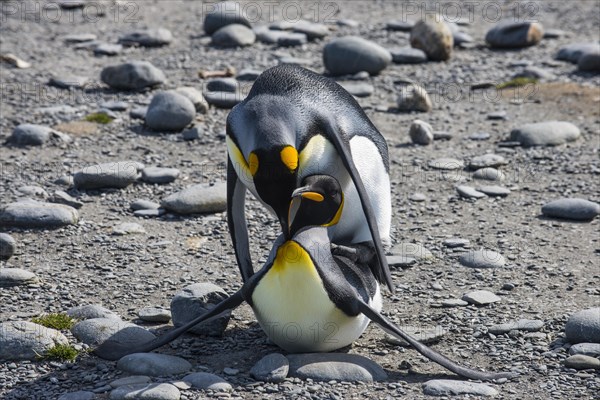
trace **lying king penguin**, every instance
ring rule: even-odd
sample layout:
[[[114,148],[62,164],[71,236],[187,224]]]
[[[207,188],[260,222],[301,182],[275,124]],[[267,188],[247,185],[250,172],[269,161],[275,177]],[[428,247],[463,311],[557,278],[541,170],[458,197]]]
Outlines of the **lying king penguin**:
[[[474,370],[460,365],[420,343],[379,313],[382,307],[379,281],[368,263],[355,262],[355,258],[333,253],[327,229],[339,223],[346,201],[346,196],[336,178],[326,175],[313,175],[304,178],[301,186],[293,191],[287,209],[288,226],[283,234],[278,237],[263,268],[247,279],[240,290],[218,304],[208,312],[152,341],[134,348],[108,340],[95,350],[102,358],[117,359],[126,354],[151,351],[173,340],[197,324],[235,308],[245,301],[251,306],[263,330],[273,342],[288,352],[300,352],[331,351],[350,345],[363,333],[371,320],[391,334],[406,341],[424,356],[462,377],[480,380],[495,380],[517,376],[512,373],[491,373]]]

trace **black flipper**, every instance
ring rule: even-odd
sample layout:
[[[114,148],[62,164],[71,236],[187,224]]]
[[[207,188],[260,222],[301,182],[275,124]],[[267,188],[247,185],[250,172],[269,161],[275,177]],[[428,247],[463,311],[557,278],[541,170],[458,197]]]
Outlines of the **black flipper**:
[[[254,274],[250,253],[247,224],[245,216],[245,201],[246,187],[238,177],[230,159],[228,156],[227,175],[227,218],[229,231],[231,236],[238,266],[244,283]]]
[[[376,254],[378,260],[378,264],[373,264],[374,268],[373,274],[379,282],[385,282],[392,293],[395,291],[393,285],[389,269],[383,248],[374,212],[360,176],[353,161],[348,142],[343,139],[342,132],[335,130],[335,128],[328,124],[333,131],[329,133],[328,138],[333,144],[336,149],[356,188],[360,198],[362,208],[364,213],[372,236]]]
[[[460,365],[421,343],[403,331],[376,311],[371,308],[368,304],[357,298],[359,310],[371,320],[379,325],[385,330],[397,337],[403,339],[424,356],[460,376],[470,379],[486,381],[492,381],[500,379],[511,379],[517,377],[517,373],[508,372],[500,373],[493,373],[474,370]]]
[[[104,359],[111,360],[117,360],[126,355],[136,353],[150,352],[172,341],[196,325],[209,319],[217,316],[229,310],[236,308],[244,301],[244,297],[242,293],[243,288],[218,304],[208,312],[179,327],[172,329],[165,334],[157,338],[150,342],[132,348],[130,344],[125,344],[109,339],[104,342],[94,350],[95,354]]]

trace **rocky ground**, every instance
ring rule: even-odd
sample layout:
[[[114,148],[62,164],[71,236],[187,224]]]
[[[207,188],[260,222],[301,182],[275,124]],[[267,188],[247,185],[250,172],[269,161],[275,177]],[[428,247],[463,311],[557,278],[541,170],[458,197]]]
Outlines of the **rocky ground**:
[[[337,78],[355,90],[371,92],[358,101],[389,143],[393,207],[392,254],[406,256],[391,267],[397,294],[384,293],[384,313],[403,328],[432,331],[438,341],[431,346],[459,362],[487,370],[521,372],[519,379],[492,386],[500,399],[599,398],[598,344],[583,352],[596,358],[564,362],[574,352],[564,330],[570,315],[590,308],[580,341],[599,343],[600,255],[598,224],[600,123],[600,74],[580,70],[576,64],[555,59],[560,48],[576,42],[599,42],[600,8],[596,1],[567,2],[481,3],[473,11],[463,3],[460,29],[474,40],[454,48],[448,61],[411,64],[387,63],[378,75]],[[190,86],[204,92],[209,83],[198,72],[233,69],[261,71],[288,58],[318,72],[324,72],[323,47],[335,38],[352,34],[391,50],[409,46],[410,32],[385,28],[390,21],[418,21],[423,5],[416,3],[375,2],[293,3],[306,19],[326,24],[326,36],[294,47],[257,42],[245,47],[227,48],[212,46],[202,27],[207,6],[192,1],[91,1],[82,8],[62,9],[54,2],[0,1],[1,96],[0,145],[2,209],[26,196],[41,201],[53,196],[76,207],[53,212],[62,226],[51,230],[38,220],[20,228],[2,219],[0,229],[15,239],[0,237],[5,249],[14,247],[14,254],[0,267],[0,322],[25,321],[46,313],[65,312],[79,305],[101,304],[122,319],[161,334],[169,325],[139,320],[138,310],[151,305],[168,309],[175,292],[197,282],[212,282],[231,294],[241,285],[227,229],[221,187],[225,177],[225,121],[229,109],[214,107],[215,102],[237,101],[246,94],[252,80],[236,80],[240,93],[211,100],[210,108],[198,97],[170,122],[184,126],[171,133],[156,132],[146,111],[146,124],[131,111],[148,106],[157,91]],[[264,355],[282,351],[268,342],[248,305],[234,311],[223,337],[187,335],[159,352],[180,357],[190,363],[152,382],[173,382],[159,398],[231,397],[236,398],[428,398],[423,382],[454,376],[410,350],[393,343],[373,324],[347,352],[367,357],[384,368],[388,378],[377,382],[318,381],[290,376],[280,383],[266,383],[251,377],[250,370]],[[84,352],[73,362],[21,360],[0,361],[0,396],[9,399],[54,399],[67,392],[90,391],[98,398],[121,398],[109,385],[119,378],[141,374]],[[498,20],[493,11],[513,19],[527,13],[552,33],[530,48],[492,49],[483,39]],[[104,67],[135,60],[148,61],[164,73],[160,87],[129,91],[109,87],[100,79]],[[215,184],[216,199],[201,212],[171,208],[134,214],[131,203],[142,198],[156,203],[194,184]],[[254,261],[264,260],[278,234],[278,224],[250,197],[247,206]],[[92,188],[77,172],[90,165],[127,161],[121,188]],[[114,46],[125,33],[146,28],[166,28],[173,34],[169,44],[156,47]],[[407,80],[426,88],[432,104],[430,112],[401,111],[397,98]],[[214,373],[229,382],[219,389],[202,391],[180,381],[189,371]],[[252,19],[252,26],[294,18],[292,9],[258,2],[262,20]],[[43,145],[16,144],[15,127],[26,122],[55,129],[33,134]],[[527,133],[542,136],[558,128],[564,143],[557,146],[524,147]],[[493,87],[521,74],[540,78],[536,83],[501,91]],[[494,167],[505,177],[494,182],[474,178],[481,166]],[[99,110],[114,117],[108,124],[81,121]],[[96,42],[66,43],[65,35],[94,34]],[[543,207],[561,198],[582,198],[593,202]],[[65,338],[81,350],[89,348],[80,337],[64,330]],[[425,121],[424,133],[408,135],[414,119]],[[560,120],[575,125],[532,127],[526,124]],[[139,162],[146,167],[176,168],[180,171],[148,170],[138,179]],[[478,290],[489,290],[480,306],[476,295],[462,296]],[[496,325],[523,319],[532,321],[499,329]],[[18,69],[10,53],[31,66]],[[573,220],[581,210],[588,210],[588,218]],[[434,3],[443,14],[452,12],[441,3]],[[468,252],[483,249],[482,260]],[[501,157],[478,158],[491,152]],[[197,132],[189,132],[191,118]]]

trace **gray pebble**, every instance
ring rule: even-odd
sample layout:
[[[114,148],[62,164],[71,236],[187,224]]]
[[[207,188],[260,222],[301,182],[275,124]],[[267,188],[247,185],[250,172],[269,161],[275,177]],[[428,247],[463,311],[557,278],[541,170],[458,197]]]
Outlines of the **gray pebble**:
[[[417,260],[413,257],[394,255],[392,256],[386,256],[387,262],[390,267],[394,267],[407,268],[415,264]]]
[[[121,101],[108,101],[100,103],[100,107],[106,109],[114,111],[123,111],[127,110],[128,106],[129,106],[127,102]]]
[[[453,158],[438,158],[428,162],[429,167],[440,170],[459,170],[464,168],[464,162]]]
[[[333,75],[347,75],[356,73],[362,71],[366,71],[372,74],[377,74],[388,66],[392,60],[391,54],[387,50],[375,43],[356,36],[346,36],[332,40],[323,48],[323,58],[326,69]]]
[[[591,220],[600,214],[600,204],[583,199],[577,198],[564,198],[549,202],[542,207],[542,213],[547,216],[552,217],[574,220],[580,220],[587,221]]]
[[[79,43],[91,41],[98,39],[96,35],[92,33],[80,33],[78,34],[71,34],[63,36],[62,39],[67,43]]]
[[[483,198],[488,196],[484,193],[478,191],[474,188],[469,186],[463,185],[459,185],[455,187],[457,191],[461,197],[470,198]]]
[[[40,280],[33,272],[18,268],[0,268],[0,288],[19,286],[34,284],[38,284]]]
[[[10,235],[6,233],[0,233],[0,260],[7,260],[12,257],[16,250],[16,242],[14,238]]]
[[[207,11],[204,21],[204,30],[207,34],[211,35],[222,27],[232,24],[241,24],[247,27],[251,27],[250,21],[247,19],[240,3],[231,1],[224,1],[226,2],[215,3],[210,5],[210,9],[204,10]]]
[[[470,292],[463,295],[462,300],[466,301],[471,304],[480,305],[485,305],[497,302],[502,299],[490,291],[484,290],[478,290],[476,291]]]
[[[487,119],[492,120],[507,120],[508,118],[507,112],[503,110],[499,110],[501,111],[495,111],[491,113],[487,114]]]
[[[600,72],[600,50],[593,52],[587,52],[583,54],[580,58],[578,62],[578,70],[586,72]]]
[[[392,21],[388,21],[386,24],[386,29],[393,31],[397,31],[410,32],[416,23],[414,21],[404,20],[394,20]]]
[[[202,372],[198,372],[187,375],[182,380],[191,384],[193,388],[199,389],[219,391],[228,391],[232,390],[232,386],[227,381],[220,377],[216,375],[208,373]]]
[[[415,192],[409,196],[409,200],[415,202],[423,202],[427,200],[427,196],[422,193]]]
[[[468,137],[469,140],[480,141],[484,141],[490,139],[491,136],[490,133],[486,132],[477,132],[470,134]]]
[[[481,192],[491,197],[505,197],[507,196],[512,192],[508,189],[500,186],[494,185],[489,185],[485,186],[481,186],[477,187],[477,191]]]
[[[433,134],[434,140],[448,140],[452,139],[453,135],[451,132],[445,131],[434,131]]]
[[[349,81],[343,82],[338,82],[344,89],[354,96],[359,97],[367,97],[372,95],[374,91],[374,87],[370,84],[365,82]]]
[[[412,111],[423,112],[429,112],[432,108],[432,103],[427,91],[423,88],[415,84],[411,84],[407,85],[404,85],[400,88],[398,98],[397,96],[396,103],[399,110],[408,112]]]
[[[209,80],[206,84],[206,90],[208,91],[225,92],[234,93],[238,91],[239,85],[238,81],[234,78],[217,78]]]
[[[174,326],[181,326],[211,309],[217,304],[228,297],[227,293],[219,287],[211,283],[205,282],[187,286],[180,291],[176,293],[171,302],[170,309]],[[219,317],[208,322],[204,322],[195,326],[188,331],[197,334],[215,336],[221,336],[227,327],[231,313],[227,312]]]
[[[155,335],[143,328],[133,324],[116,319],[110,318],[95,318],[82,321],[74,325],[71,331],[78,340],[91,346],[99,345],[109,339],[127,346],[134,347],[146,343],[155,339]],[[102,357],[102,353],[97,355]]]
[[[144,120],[146,116],[148,108],[149,107],[137,107],[133,109],[132,109],[129,114],[132,119],[139,119]]]
[[[600,50],[600,43],[596,42],[579,42],[566,45],[560,48],[555,58],[558,60],[568,61],[574,63],[578,63],[583,54],[596,52]]]
[[[93,50],[95,55],[100,55],[113,56],[117,55],[121,53],[123,49],[123,46],[119,44],[105,43],[100,43]]]
[[[111,400],[144,399],[151,400],[179,400],[181,395],[179,389],[170,383],[154,383],[150,384],[141,384],[120,386],[112,391],[109,398]]]
[[[410,36],[410,43],[412,47],[423,50],[427,55],[428,59],[435,61],[445,61],[451,58],[452,50],[454,44],[453,35],[448,24],[437,16],[430,14],[426,14],[424,19],[417,22],[411,31]]]
[[[141,179],[145,182],[150,183],[163,184],[170,183],[176,180],[180,173],[180,170],[175,168],[148,167],[147,167],[142,170],[142,174]]]
[[[204,95],[207,102],[211,105],[221,108],[229,109],[232,108],[244,99],[244,95],[238,92],[234,93],[224,92],[205,92]]]
[[[165,82],[166,78],[163,72],[150,63],[145,61],[133,61],[125,63],[105,67],[101,73],[101,80],[114,89],[127,90],[139,90],[148,87],[156,86]]]
[[[518,330],[522,331],[533,332],[541,330],[544,326],[544,322],[540,320],[519,319],[519,320],[507,323],[490,326],[488,329],[488,332],[496,335],[507,333],[513,330]]]
[[[499,155],[489,153],[483,155],[472,158],[469,163],[469,167],[475,170],[487,167],[497,167],[505,165],[508,163],[505,158]]]
[[[565,334],[568,341],[573,344],[585,342],[590,343],[600,343],[600,308],[591,308],[574,313],[570,316],[565,326]]]
[[[203,135],[203,129],[199,126],[196,125],[191,128],[187,129],[182,132],[182,136],[183,140],[190,141],[196,140],[200,139]]]
[[[137,180],[140,176],[140,172],[144,167],[142,163],[131,161],[116,162],[106,163],[88,166],[79,171],[75,172],[74,177],[74,184],[76,188],[81,189],[119,188],[125,188]]]
[[[493,168],[489,167],[485,167],[477,170],[474,172],[473,177],[475,179],[493,181],[501,181],[505,180],[505,174],[500,170]]]
[[[147,47],[156,47],[166,45],[172,42],[173,36],[169,30],[164,28],[155,28],[151,29],[133,31],[125,34],[119,38],[119,43],[130,46],[137,45]]]
[[[82,320],[100,318],[104,318],[120,320],[120,316],[108,309],[98,304],[92,304],[70,308],[66,313],[70,317],[78,320]]]
[[[50,138],[52,130],[51,128],[45,126],[32,124],[21,124],[14,128],[14,130],[8,140],[9,143],[19,146],[37,146],[46,143]]]
[[[468,305],[469,303],[463,300],[459,299],[447,299],[442,301],[442,306],[447,308],[458,307],[463,307]]]
[[[165,322],[163,323],[169,322],[171,318],[171,314],[170,310],[162,308],[156,307],[144,307],[138,311],[138,317],[142,320],[150,322]]]
[[[77,210],[69,206],[61,204],[47,203],[28,200],[7,204],[0,214],[0,227],[44,228],[56,228],[68,225],[73,225],[77,224],[79,217]]]
[[[284,381],[288,374],[289,368],[289,362],[286,357],[279,353],[272,353],[261,358],[250,370],[250,375],[257,380],[266,382],[277,383]]]
[[[418,119],[412,122],[409,129],[409,135],[413,143],[423,145],[427,145],[432,143],[434,139],[433,130],[432,126],[426,122]]]
[[[184,96],[190,100],[194,106],[196,111],[201,113],[205,113],[208,111],[209,107],[208,103],[204,97],[201,91],[194,87],[188,86],[181,87],[175,88],[175,92]]]
[[[526,21],[519,21],[511,19],[507,19],[499,22],[487,32],[485,40],[492,48],[520,48],[534,45],[540,42],[543,36],[543,29],[542,25],[536,22]]]
[[[572,345],[569,349],[569,354],[571,355],[580,354],[600,358],[600,343],[587,343],[583,342],[585,343],[580,343]]]
[[[546,121],[544,122],[532,123],[523,125],[520,127],[512,130],[510,136],[510,140],[520,142],[522,146],[528,147],[537,146],[553,146],[562,144],[573,141],[580,137],[580,132],[579,128],[571,123],[562,121]]]
[[[471,242],[467,239],[457,238],[448,238],[443,241],[443,245],[450,248],[463,247],[467,247],[470,243]]]
[[[43,355],[50,349],[57,345],[67,345],[68,341],[66,337],[58,331],[27,321],[13,321],[9,322],[0,322],[0,360],[35,360],[39,355]]]
[[[212,44],[221,47],[240,47],[252,45],[256,40],[256,35],[249,27],[239,24],[231,24],[218,29],[212,36]]]
[[[416,48],[408,47],[402,47],[404,48],[391,49],[390,51],[392,58],[393,63],[400,64],[414,64],[427,62],[427,57],[426,53],[422,50]]]
[[[135,210],[133,211],[140,210],[149,210],[158,209],[160,206],[160,204],[147,200],[141,199],[140,199],[133,201],[130,205],[130,209]]]
[[[423,394],[431,396],[449,396],[464,395],[487,396],[495,396],[499,394],[496,389],[483,383],[470,382],[459,380],[435,379],[437,380],[430,380],[422,384]]]
[[[117,364],[118,369],[134,375],[161,376],[168,376],[181,374],[190,370],[192,366],[188,361],[182,358],[170,355],[155,353],[135,353],[124,356],[120,359]]]
[[[163,208],[159,208],[157,209],[143,209],[134,211],[134,215],[138,217],[159,217],[165,214],[166,210]]]
[[[328,381],[332,380],[352,382],[369,382],[383,380],[387,379],[387,374],[377,363],[365,357],[354,354],[340,353],[308,353],[306,354],[292,354],[288,355],[289,365],[289,376],[305,379],[312,379],[315,381]]]
[[[76,209],[80,209],[83,205],[83,203],[69,195],[68,193],[59,190],[54,192],[53,195],[48,199],[52,203],[63,204],[72,207]]]
[[[500,254],[494,251],[485,249],[483,250],[471,251],[460,256],[459,260],[462,265],[471,268],[498,268],[503,267],[506,263],[505,258]]]
[[[329,34],[329,29],[326,24],[312,22],[307,20],[300,20],[292,24],[292,31],[296,33],[300,33],[306,35],[307,39],[310,41],[317,39],[321,39]]]
[[[93,392],[87,391],[79,391],[75,392],[71,392],[62,394],[58,399],[59,400],[92,400],[95,398],[95,394]]]
[[[565,359],[564,364],[567,368],[571,368],[579,370],[592,369],[600,369],[600,359],[585,355],[578,354],[576,355],[572,355]]]
[[[302,33],[284,32],[278,36],[277,40],[277,44],[282,47],[292,47],[299,46],[303,45],[307,43],[308,39],[306,35]]]
[[[225,183],[218,183],[213,186],[202,184],[195,185],[176,193],[169,195],[161,201],[161,206],[166,209],[181,214],[206,213],[212,213],[225,211],[227,198],[226,195],[226,187]]]
[[[65,76],[56,76],[52,77],[49,81],[49,85],[64,89],[75,88],[81,88],[85,86],[89,81],[87,77],[80,76],[74,75],[67,75]]]
[[[147,125],[152,129],[156,131],[180,131],[192,122],[196,113],[195,105],[185,96],[175,91],[164,91],[158,93],[153,97],[146,114],[145,119]]]

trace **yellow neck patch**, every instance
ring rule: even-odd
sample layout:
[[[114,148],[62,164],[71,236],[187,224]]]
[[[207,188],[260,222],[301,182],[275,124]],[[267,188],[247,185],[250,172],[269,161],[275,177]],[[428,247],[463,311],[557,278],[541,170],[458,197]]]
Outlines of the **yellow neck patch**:
[[[290,172],[294,172],[298,166],[298,152],[294,147],[290,146],[286,146],[281,150],[280,155],[282,162],[286,165]]]
[[[328,223],[323,225],[323,226],[328,227],[332,226],[338,223],[341,217],[343,211],[344,203],[344,196],[342,192],[342,200],[340,205],[335,215],[332,220]]]
[[[258,170],[259,166],[259,160],[257,155],[253,152],[251,152],[249,156],[248,168],[252,176],[254,176]]]

